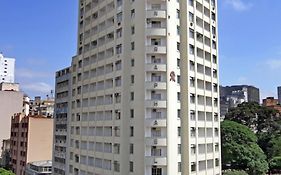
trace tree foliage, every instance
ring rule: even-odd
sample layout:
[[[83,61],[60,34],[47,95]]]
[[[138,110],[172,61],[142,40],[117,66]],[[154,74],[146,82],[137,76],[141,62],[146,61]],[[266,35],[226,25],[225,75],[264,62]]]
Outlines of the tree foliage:
[[[0,175],[16,175],[10,171],[7,170],[3,168],[0,168]]]
[[[266,160],[266,156],[262,150],[257,144],[257,138],[254,132],[247,127],[243,125],[233,121],[224,120],[221,124],[221,128],[222,150],[222,160],[224,169],[229,169],[244,170],[250,174],[262,175],[266,173],[268,169],[268,164]]]
[[[280,133],[281,125],[281,117],[278,117],[277,112],[278,114],[278,111],[267,107],[261,106],[258,103],[252,102],[248,103],[244,103],[240,104],[235,108],[230,109],[225,118],[227,120],[236,121],[234,122],[240,123],[250,128],[255,132],[260,133],[264,132],[268,132],[273,133],[271,132],[276,132]]]
[[[235,170],[228,170],[224,172],[223,175],[247,175],[249,174],[244,171],[240,170],[241,171]]]
[[[269,165],[270,163],[271,172],[274,173],[281,173],[281,157],[275,157],[270,161]]]

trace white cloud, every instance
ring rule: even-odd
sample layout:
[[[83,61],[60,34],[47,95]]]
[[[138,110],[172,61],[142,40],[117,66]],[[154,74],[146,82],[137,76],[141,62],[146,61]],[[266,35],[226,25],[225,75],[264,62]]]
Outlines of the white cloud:
[[[226,4],[230,5],[234,10],[239,11],[245,11],[250,9],[253,5],[254,4],[244,2],[243,0],[225,0]]]
[[[54,77],[54,75],[48,72],[42,72],[34,71],[29,69],[25,69],[19,68],[20,69],[16,69],[16,77],[23,78],[30,78],[28,79],[37,78],[45,78]]]
[[[268,69],[275,70],[280,70],[281,68],[281,59],[270,59],[272,60],[268,60],[266,63],[266,65],[270,68]]]
[[[50,93],[53,88],[52,86],[46,83],[42,82],[35,82],[33,83],[24,83],[20,85],[23,90],[24,91],[35,92],[39,93],[46,94]]]

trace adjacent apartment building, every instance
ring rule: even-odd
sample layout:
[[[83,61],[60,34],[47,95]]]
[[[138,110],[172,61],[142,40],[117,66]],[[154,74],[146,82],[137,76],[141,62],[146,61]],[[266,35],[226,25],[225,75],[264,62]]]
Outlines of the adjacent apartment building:
[[[70,88],[68,92],[69,102],[68,134],[69,146],[67,150],[66,174],[83,175],[162,175],[191,174],[204,175],[208,174],[217,175],[221,174],[220,155],[220,136],[218,62],[217,0],[188,0],[184,1],[140,0],[79,0],[79,6],[77,56],[73,58],[71,67]]]
[[[30,100],[29,105],[29,111],[30,115],[41,115],[52,118],[54,113],[54,98],[46,96],[48,97],[46,99],[42,99],[40,96],[36,96],[33,100]]]
[[[13,58],[8,58],[4,57],[4,56],[1,52],[0,55],[0,83],[3,82],[10,83],[14,83],[14,78],[15,78],[14,74],[15,70],[15,59]]]
[[[23,109],[23,100],[24,96],[23,92],[19,92],[19,86],[18,84],[8,83],[0,83],[0,131],[0,143],[5,140],[9,139],[10,137],[11,121],[11,117],[16,113],[21,113]],[[1,148],[0,150],[0,158],[2,157]]]
[[[263,100],[263,106],[264,106],[277,110],[281,115],[281,106],[278,102],[278,99],[276,99],[273,97],[268,97],[264,99]]]
[[[56,89],[55,94],[56,98],[55,103],[54,128],[53,155],[53,175],[67,175],[66,170],[67,166],[66,165],[66,161],[68,161],[67,157],[68,139],[68,126],[67,124],[69,120],[69,103],[71,92],[71,86],[70,82],[71,78],[70,68],[69,67],[62,70],[56,72]]]
[[[52,175],[52,161],[48,160],[46,161],[40,161],[32,162],[28,163],[25,171],[25,175]]]
[[[11,143],[11,155],[12,171],[17,175],[24,175],[27,163],[36,161],[40,161],[51,160],[52,158],[53,131],[53,118],[48,118],[44,116],[30,116],[32,115],[27,116],[23,114],[15,114],[11,120],[11,135],[10,139]]]

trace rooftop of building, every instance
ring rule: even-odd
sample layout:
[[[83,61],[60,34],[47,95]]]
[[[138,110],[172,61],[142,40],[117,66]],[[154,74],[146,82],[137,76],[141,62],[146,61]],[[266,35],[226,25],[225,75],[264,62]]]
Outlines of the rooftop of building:
[[[258,89],[258,88],[252,85],[247,85],[243,84],[245,85],[234,85],[226,86],[220,85],[220,87],[227,88],[238,88],[245,87],[250,88],[254,88]]]
[[[19,84],[17,83],[1,82],[0,85],[0,91],[19,91]]]
[[[62,69],[56,72],[56,77],[64,76],[65,75],[70,73],[70,67],[69,67]]]
[[[29,162],[30,165],[33,165],[39,167],[48,167],[52,166],[52,161],[50,160],[45,160],[43,161]]]

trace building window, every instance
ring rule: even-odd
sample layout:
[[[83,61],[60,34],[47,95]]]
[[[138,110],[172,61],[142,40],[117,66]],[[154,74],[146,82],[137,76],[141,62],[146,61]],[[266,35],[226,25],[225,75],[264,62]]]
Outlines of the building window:
[[[133,137],[134,135],[134,127],[132,125],[130,128],[130,137]]]
[[[122,52],[122,44],[120,44],[116,46],[116,54],[121,54]]]
[[[219,166],[220,162],[218,158],[216,158],[215,161],[215,166]]]
[[[131,92],[131,101],[134,101],[134,92]]]
[[[133,154],[134,152],[134,144],[130,144],[130,154]]]
[[[191,162],[191,172],[197,171],[196,170],[196,163],[195,162]]]
[[[130,112],[130,118],[134,118],[134,109],[131,109]]]
[[[194,55],[194,46],[190,44],[189,47],[189,53],[192,55]]]
[[[178,144],[178,154],[181,154],[181,144]]]
[[[194,14],[190,12],[189,13],[189,18],[190,22],[194,22]]]
[[[118,161],[114,161],[114,171],[119,172],[120,172],[120,163]]]
[[[134,35],[135,33],[135,27],[133,25],[131,28],[131,34]]]
[[[152,169],[152,175],[162,175],[162,168],[156,167],[158,166],[153,166]]]
[[[133,83],[135,82],[134,75],[131,75],[131,84],[135,84]]]
[[[191,146],[191,154],[196,154],[196,147],[193,143]]]
[[[180,26],[177,26],[177,34],[180,35]]]
[[[180,16],[180,11],[181,10],[177,9],[177,17],[179,20]]]
[[[135,65],[135,60],[133,59],[131,59],[131,67],[134,67]]]
[[[189,37],[193,39],[194,39],[194,30],[190,28],[189,29]]]
[[[177,42],[177,50],[180,51],[180,44],[181,43]]]
[[[181,172],[181,162],[178,162],[178,172]]]
[[[131,42],[131,50],[135,50],[135,43],[133,42]]]
[[[189,4],[190,6],[194,6],[194,0],[189,0]]]
[[[131,18],[134,19],[135,17],[135,9],[132,9],[131,12]]]
[[[134,172],[134,165],[132,161],[130,161],[130,172]]]

